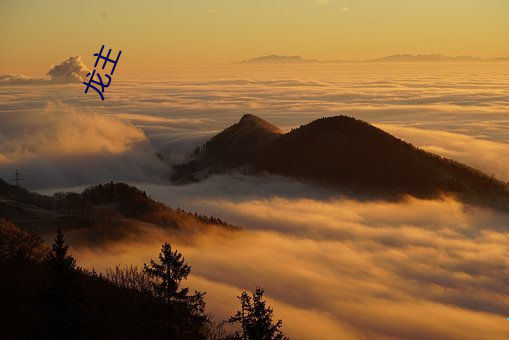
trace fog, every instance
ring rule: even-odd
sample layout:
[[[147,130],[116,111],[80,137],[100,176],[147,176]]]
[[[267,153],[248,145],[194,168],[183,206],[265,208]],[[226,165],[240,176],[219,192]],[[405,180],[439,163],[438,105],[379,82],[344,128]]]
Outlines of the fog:
[[[84,93],[82,84],[43,84],[14,81],[24,77],[15,75],[0,84],[0,178],[9,180],[16,169],[20,169],[26,188],[50,192],[111,181],[127,181],[173,207],[213,215],[243,228],[240,232],[207,231],[185,235],[150,228],[125,241],[96,244],[78,242],[79,234],[70,234],[68,238],[79,265],[101,271],[119,264],[141,264],[157,256],[162,242],[170,241],[192,265],[191,288],[206,291],[207,308],[220,321],[236,312],[236,296],[244,289],[264,288],[277,317],[283,319],[285,334],[301,339],[389,339],[483,339],[506,338],[509,296],[508,215],[463,204],[450,197],[426,201],[409,197],[399,202],[359,201],[330,190],[275,176],[213,176],[202,182],[177,187],[168,183],[171,165],[185,160],[191,151],[219,131],[239,120],[243,113],[256,114],[287,130],[319,117],[346,114],[367,121],[422,148],[463,162],[509,182],[509,97],[507,64],[445,65],[346,65],[261,67],[220,66],[207,70],[183,71],[155,78],[114,76],[102,102],[95,92]]]
[[[292,65],[250,67],[234,65],[205,69],[183,70],[156,78],[123,78],[121,74],[113,78],[111,86],[106,89],[104,102],[94,92],[85,94],[83,84],[32,84],[0,83],[0,177],[9,179],[17,167],[23,172],[35,167],[25,165],[27,152],[32,155],[57,172],[65,164],[63,173],[45,176],[44,182],[27,175],[26,186],[38,189],[93,184],[102,178],[83,174],[81,162],[70,155],[77,145],[51,149],[51,158],[41,145],[33,150],[42,133],[47,140],[62,141],[61,145],[68,145],[63,136],[71,135],[85,145],[91,140],[88,160],[98,155],[94,168],[103,176],[119,180],[148,180],[144,166],[162,167],[155,158],[150,162],[143,160],[138,168],[131,166],[127,172],[119,171],[125,160],[122,156],[140,145],[134,142],[145,142],[153,155],[159,153],[172,164],[184,161],[191,151],[216,133],[239,120],[243,113],[257,114],[286,130],[309,122],[318,117],[345,114],[363,119],[421,147],[448,157],[452,157],[507,181],[509,176],[504,165],[508,161],[509,91],[505,85],[509,79],[509,70],[504,63],[412,65],[375,64],[364,63],[321,66]],[[89,113],[93,113],[96,127],[99,120],[112,122],[113,131],[100,135],[67,123],[71,120],[65,112],[73,112],[88,116],[80,121],[91,120]],[[60,77],[87,68],[79,60],[78,66],[66,67],[70,62],[57,65]],[[23,124],[12,124],[23,120],[29,129],[38,131],[31,142],[20,144],[18,138],[31,139]],[[113,151],[119,160],[102,156]],[[159,172],[154,178],[157,183],[162,176]],[[48,122],[41,123],[48,116]]]
[[[409,197],[401,202],[364,202],[333,196],[326,198],[327,192],[308,190],[300,183],[304,195],[322,198],[299,198],[296,190],[286,190],[293,182],[269,177],[270,185],[279,189],[280,195],[270,196],[255,183],[228,183],[232,179],[215,177],[192,187],[177,187],[155,190],[159,199],[168,202],[178,201],[186,207],[217,216],[246,228],[239,232],[207,232],[186,236],[150,230],[133,240],[111,244],[103,248],[78,246],[72,249],[80,264],[100,270],[120,264],[141,264],[156,256],[162,242],[170,242],[183,253],[192,267],[190,288],[205,290],[208,309],[220,321],[234,314],[236,305],[235,297],[244,289],[265,288],[278,318],[284,319],[284,331],[293,338],[312,339],[318,334],[325,339],[349,338],[354,339],[490,339],[506,336],[505,313],[509,299],[509,259],[507,249],[509,215],[465,205],[451,198],[436,200],[422,200]],[[231,186],[215,198],[211,197],[219,185]]]

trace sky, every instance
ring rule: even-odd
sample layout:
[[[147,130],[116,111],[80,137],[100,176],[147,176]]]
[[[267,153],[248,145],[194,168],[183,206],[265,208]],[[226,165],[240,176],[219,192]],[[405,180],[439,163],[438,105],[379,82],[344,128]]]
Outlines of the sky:
[[[295,55],[323,60],[338,59],[367,59],[402,53],[418,54],[439,53],[446,55],[472,55],[486,58],[508,56],[509,2],[505,0],[258,0],[187,0],[153,1],[67,1],[4,0],[0,4],[0,72],[11,72],[40,76],[51,64],[57,63],[71,55],[81,55],[87,65],[93,64],[93,56],[103,44],[115,54],[121,49],[124,72],[160,71],[183,66],[228,63],[268,54]]]

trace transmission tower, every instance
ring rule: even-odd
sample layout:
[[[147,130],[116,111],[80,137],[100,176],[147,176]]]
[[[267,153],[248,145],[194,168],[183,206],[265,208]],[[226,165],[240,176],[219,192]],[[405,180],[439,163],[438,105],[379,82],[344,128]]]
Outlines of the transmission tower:
[[[18,170],[16,170],[16,172],[14,174],[14,179],[13,177],[12,182],[14,182],[15,186],[19,187],[21,185],[19,185],[22,180],[23,182],[23,178],[20,177],[20,174]]]

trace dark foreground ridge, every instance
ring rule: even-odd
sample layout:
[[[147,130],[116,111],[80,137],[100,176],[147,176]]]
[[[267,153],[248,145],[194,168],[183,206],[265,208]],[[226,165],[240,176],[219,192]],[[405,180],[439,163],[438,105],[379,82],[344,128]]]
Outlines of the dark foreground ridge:
[[[227,128],[204,145],[195,155],[191,162],[176,167],[172,178],[178,182],[198,180],[210,174],[239,170],[251,174],[272,173],[334,187],[343,192],[364,197],[389,198],[401,197],[407,195],[424,198],[432,198],[444,195],[453,195],[466,202],[507,210],[509,206],[509,189],[507,184],[468,166],[420,149],[377,128],[366,122],[346,116],[340,116],[321,118],[284,134],[271,124],[254,115],[245,115],[239,122]],[[252,127],[244,123],[246,120],[255,121]]]
[[[240,296],[241,308],[229,320],[214,321],[212,314],[206,313],[205,292],[197,291],[191,292],[184,282],[191,272],[191,267],[180,252],[176,250],[167,242],[162,245],[160,254],[156,259],[152,259],[141,268],[134,266],[117,266],[101,274],[79,267],[76,260],[69,251],[69,247],[60,228],[51,248],[40,237],[23,229],[8,221],[0,219],[0,300],[2,304],[0,310],[0,332],[2,339],[148,339],[203,340],[233,340],[246,339],[287,339],[282,332],[282,320],[273,320],[273,311],[264,298],[262,289],[256,289],[251,298],[245,290]],[[224,323],[229,323],[231,330],[225,330]]]
[[[227,231],[236,232],[240,230],[216,218],[189,213],[179,208],[175,210],[151,199],[146,193],[124,183],[107,183],[89,187],[81,193],[59,193],[49,197],[0,181],[0,339],[138,339],[217,340],[250,339],[284,339],[281,320],[273,320],[273,312],[263,295],[263,290],[258,288],[250,295],[244,291],[239,299],[242,307],[228,320],[216,320],[206,311],[205,292],[189,290],[184,284],[192,269],[183,256],[167,242],[163,243],[159,256],[140,267],[126,265],[108,269],[100,274],[92,270],[81,268],[70,252],[62,230],[68,235],[74,235],[73,246],[78,242],[90,250],[98,249],[101,240],[106,247],[124,236],[153,237],[149,228],[159,228],[167,230],[163,235],[168,238],[186,237],[191,240],[195,232],[220,231],[225,235]],[[58,228],[57,235],[51,247],[41,237],[52,238]]]

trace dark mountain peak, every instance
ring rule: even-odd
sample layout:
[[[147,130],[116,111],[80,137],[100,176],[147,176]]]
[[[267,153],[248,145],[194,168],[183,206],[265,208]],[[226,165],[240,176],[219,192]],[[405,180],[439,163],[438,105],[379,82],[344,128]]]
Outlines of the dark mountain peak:
[[[261,119],[261,118],[253,114],[244,114],[241,118],[239,122],[254,120]]]
[[[200,167],[204,167],[208,166],[210,162],[214,163],[218,162],[220,166],[231,167],[241,166],[247,163],[253,162],[256,158],[269,143],[283,133],[281,129],[256,115],[246,114],[238,122],[225,129],[206,143],[201,153],[197,158],[200,163]]]
[[[347,156],[338,153],[338,151],[344,151],[350,148],[360,151],[365,149],[366,153],[361,156],[369,159],[371,152],[379,148],[382,149],[398,146],[411,147],[409,148],[416,149],[409,144],[364,121],[345,115],[339,115],[330,117],[322,117],[291,131],[283,136],[273,143],[273,146],[278,147],[282,145],[297,149],[303,147],[312,154],[327,156],[329,162],[334,162],[337,156]]]
[[[306,179],[368,194],[397,196],[407,194],[419,197],[434,197],[446,193],[450,193],[468,201],[507,209],[509,201],[509,191],[505,184],[477,170],[460,163],[425,151],[397,138],[366,122],[345,116],[337,116],[318,119],[286,134],[274,141],[256,164],[255,170],[268,172],[297,178]]]
[[[315,120],[308,124],[301,127],[308,129],[320,128],[319,129],[333,130],[335,131],[339,129],[342,130],[347,130],[351,128],[358,129],[378,129],[366,122],[349,116],[343,115],[339,115],[337,116],[327,117],[323,117]]]
[[[364,144],[372,142],[379,143],[383,141],[390,142],[396,142],[403,143],[403,142],[380,129],[364,121],[344,115],[338,115],[340,116],[325,117],[317,119],[308,124],[302,126],[297,129],[292,130],[291,133],[285,135],[282,139],[289,138],[289,139],[300,138],[306,136],[311,138],[325,141],[328,140],[328,136],[335,139],[340,138],[334,142],[349,143],[362,143]],[[331,148],[339,146],[336,143],[329,145],[323,145],[325,147]]]
[[[241,128],[252,129],[256,129],[264,131],[268,133],[280,134],[284,132],[281,129],[269,122],[255,115],[251,114],[244,114],[238,123],[231,126],[238,129]]]
[[[509,206],[509,186],[477,170],[455,161],[447,159],[420,149],[364,121],[343,115],[318,119],[284,134],[278,128],[258,117],[246,114],[239,122],[229,127],[211,139],[195,161],[176,168],[176,179],[195,179],[194,174],[204,177],[208,174],[226,172],[233,168],[243,166],[251,173],[271,173],[314,182],[337,188],[346,193],[360,194],[364,197],[399,197],[406,195],[429,198],[447,194],[451,194],[465,201],[506,210]]]

